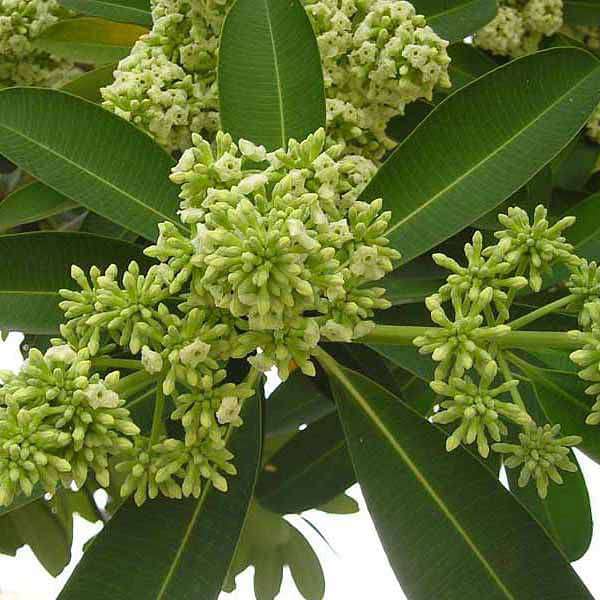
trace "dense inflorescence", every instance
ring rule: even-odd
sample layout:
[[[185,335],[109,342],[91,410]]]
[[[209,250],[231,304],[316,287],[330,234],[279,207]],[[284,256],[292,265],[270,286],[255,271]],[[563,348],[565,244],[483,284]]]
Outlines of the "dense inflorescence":
[[[153,29],[134,45],[130,55],[120,62],[116,71],[114,83],[102,90],[105,107],[149,132],[159,143],[170,151],[184,150],[190,146],[192,132],[211,137],[217,132],[219,122],[216,71],[219,36],[223,21],[231,1],[210,0],[204,3],[194,0],[152,0]]]
[[[327,124],[330,141],[343,145],[345,154],[358,154],[378,160],[395,144],[386,134],[387,123],[394,116],[403,114],[407,104],[421,98],[431,99],[434,89],[449,87],[447,42],[437,36],[410,4],[404,1],[372,0],[361,2],[334,0],[307,0],[305,4],[317,36],[323,64],[327,102]],[[171,151],[184,150],[191,146],[191,135],[196,132],[211,142],[219,126],[216,74],[218,39],[226,11],[232,3],[228,0],[201,3],[196,0],[154,0],[152,12],[154,23],[152,31],[138,41],[129,57],[121,61],[115,75],[115,82],[102,91],[105,107],[148,131],[162,145]]]
[[[563,0],[501,0],[497,15],[493,20],[475,34],[474,39],[474,44],[496,55],[511,57],[518,57],[535,51],[539,48],[543,38],[554,34],[563,26]]]
[[[476,444],[479,454],[486,458],[492,450],[509,456],[503,461],[508,468],[521,467],[518,483],[521,487],[534,480],[540,497],[546,497],[549,481],[563,483],[559,470],[572,471],[577,469],[569,457],[569,448],[582,440],[577,436],[560,436],[560,426],[539,425],[534,422],[519,392],[519,379],[511,373],[509,362],[519,366],[519,359],[502,348],[503,337],[511,332],[510,311],[517,291],[541,291],[544,276],[551,275],[553,266],[564,265],[572,271],[566,286],[571,293],[565,300],[569,310],[576,311],[584,330],[570,333],[582,344],[582,349],[573,353],[571,358],[584,368],[580,376],[595,383],[587,390],[591,394],[600,394],[600,332],[594,323],[600,323],[600,309],[597,265],[577,257],[562,234],[575,220],[571,217],[565,217],[551,225],[545,208],[538,205],[531,220],[524,210],[514,207],[499,216],[499,223],[506,228],[495,232],[496,244],[483,248],[483,234],[476,232],[471,243],[465,245],[466,266],[443,254],[433,254],[435,263],[451,272],[440,291],[426,299],[426,304],[437,327],[428,329],[412,342],[425,354],[430,354],[438,364],[431,387],[443,399],[432,417],[434,423],[455,425],[447,440],[447,450],[452,451],[461,444]],[[586,422],[600,424],[600,395]]]
[[[387,136],[386,129],[391,118],[403,114],[406,105],[421,98],[431,100],[434,89],[449,87],[448,66],[450,62],[446,49],[448,45],[427,25],[424,17],[418,14],[410,3],[402,1],[377,0],[365,2],[332,0],[305,0],[306,9],[315,29],[323,63],[327,106],[328,135],[337,143],[344,143],[350,152],[378,159],[396,144]]]
[[[36,48],[34,44],[35,39],[46,29],[68,15],[56,0],[0,0],[0,88],[16,85],[58,87],[80,72],[71,62],[56,57]]]
[[[181,223],[161,223],[158,240],[145,254],[160,261],[143,273],[134,261],[121,276],[114,264],[105,270],[71,268],[78,290],[61,290],[65,321],[52,348],[44,355],[33,349],[19,374],[1,373],[4,384],[0,391],[0,502],[9,504],[19,491],[29,495],[37,482],[51,493],[58,483],[82,485],[91,471],[100,485],[108,485],[110,464],[123,476],[122,495],[133,495],[138,505],[160,493],[171,498],[200,495],[204,483],[226,491],[226,475],[236,474],[227,442],[232,427],[242,426],[242,405],[254,392],[259,373],[275,366],[284,380],[294,365],[310,376],[316,373],[311,357],[320,340],[351,341],[371,331],[374,311],[391,306],[375,282],[391,271],[400,254],[389,247],[386,236],[391,213],[382,211],[381,199],[366,203],[357,199],[373,172],[373,164],[363,157],[343,155],[343,146],[327,144],[323,128],[300,143],[291,139],[287,148],[271,152],[244,140],[235,145],[229,135],[219,132],[213,146],[194,133],[193,146],[184,153],[171,176],[181,187]],[[141,432],[128,413],[126,398],[145,386],[155,398],[158,415],[150,432]],[[177,435],[167,435],[161,417],[167,405]],[[248,375],[233,377],[230,366],[246,357],[249,363],[234,364]],[[135,370],[121,379],[118,372],[104,373],[109,366]]]

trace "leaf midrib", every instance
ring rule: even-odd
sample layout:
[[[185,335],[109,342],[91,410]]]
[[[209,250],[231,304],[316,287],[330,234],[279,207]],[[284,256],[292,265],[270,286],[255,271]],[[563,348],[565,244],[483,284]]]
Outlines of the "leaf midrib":
[[[442,513],[450,522],[463,539],[503,594],[510,600],[518,600],[503,583],[499,576],[472,539],[440,497],[424,475],[404,450],[376,413],[364,399],[360,393],[346,377],[341,369],[334,374],[345,387],[390,445],[412,472],[414,476],[437,505]]]
[[[106,7],[114,8],[120,10],[126,11],[138,14],[145,17],[151,17],[151,12],[146,11],[133,7],[117,3],[107,2],[103,0],[86,0],[86,3],[89,4],[94,5],[101,8]],[[81,4],[78,1],[77,4]]]
[[[72,166],[76,170],[80,171],[109,188],[113,190],[119,195],[131,200],[137,205],[141,206],[143,210],[145,210],[160,218],[158,220],[167,220],[173,224],[181,230],[183,228],[176,221],[149,205],[145,204],[132,195],[128,192],[117,187],[109,181],[78,164],[62,154],[54,150],[45,144],[5,124],[0,124],[0,130],[4,129],[28,142],[49,152],[49,153]],[[49,184],[45,182],[44,183],[59,193],[63,193]],[[100,211],[95,207],[86,206],[91,210]],[[138,230],[137,233],[145,237],[147,235]],[[4,150],[4,154],[10,159],[9,153]],[[80,201],[81,205],[85,203]],[[111,220],[111,217],[106,217]]]
[[[478,162],[449,184],[444,188],[435,194],[428,200],[389,228],[386,235],[390,234],[427,208],[432,203],[456,186],[507,147],[525,131],[531,127],[559,104],[568,96],[572,94],[588,80],[594,74],[592,72],[578,82],[579,83],[560,96],[533,119],[511,136],[502,144],[491,153],[486,155],[485,158]],[[421,124],[406,138],[405,142],[411,137],[421,128]],[[430,118],[429,115],[423,122]],[[399,151],[402,146],[397,150]]]
[[[287,136],[285,122],[283,92],[282,88],[278,53],[277,52],[272,24],[269,0],[264,0],[266,21],[269,29],[269,33],[273,54],[273,63],[275,71],[276,84],[279,102],[280,130],[281,128],[281,148],[287,148]]]

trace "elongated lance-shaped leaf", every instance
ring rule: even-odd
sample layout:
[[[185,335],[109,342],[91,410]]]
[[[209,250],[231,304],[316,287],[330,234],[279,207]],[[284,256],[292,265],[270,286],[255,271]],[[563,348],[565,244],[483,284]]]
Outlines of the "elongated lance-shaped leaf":
[[[290,138],[301,140],[325,124],[325,101],[321,60],[315,36],[308,17],[299,0],[238,0],[231,9],[224,23],[220,44],[218,73],[221,121],[224,130],[232,134],[235,139],[244,138],[256,143],[265,145],[269,151],[286,146]]]
[[[495,0],[413,0],[412,4],[414,5],[418,13],[423,14],[427,19],[427,24],[441,37],[451,42],[459,41],[472,34],[493,19],[497,11],[497,6]]]
[[[59,0],[60,4],[78,13],[91,16],[100,17],[113,21],[129,23],[135,23],[142,26],[151,27],[152,23],[151,9],[149,0]]]
[[[57,215],[76,207],[77,203],[39,182],[33,182],[18,189],[6,197],[0,205],[0,231],[20,225],[31,223]]]
[[[356,472],[370,512],[392,567],[404,591],[411,600],[430,600],[435,597],[453,600],[564,600],[592,599],[591,595],[546,533],[518,502],[479,461],[461,447],[449,454],[444,449],[446,437],[441,430],[424,419],[379,385],[355,372],[342,368],[329,358],[319,357],[330,373],[339,412]]]
[[[361,196],[362,201],[382,197],[386,208],[393,212],[388,235],[393,246],[401,251],[406,262],[456,233],[502,202],[521,187],[571,140],[583,125],[600,99],[600,62],[587,52],[572,48],[554,48],[513,61],[477,79],[440,103],[386,161]]]
[[[93,542],[61,594],[58,600],[112,600],[116,598],[136,598],[148,600],[216,600],[220,593],[237,545],[252,497],[260,461],[262,437],[261,393],[245,402],[243,409],[244,426],[231,432],[228,446],[235,455],[234,461],[239,474],[228,479],[229,491],[223,494],[206,483],[199,499],[171,500],[162,498],[148,501],[139,509],[131,502],[126,503]]]
[[[332,414],[319,420],[297,434],[271,457],[261,474],[257,486],[256,496],[259,502],[268,509],[281,514],[298,513],[314,508],[331,500],[350,487],[356,480],[353,468],[346,446],[346,441],[337,414]]]
[[[58,291],[62,288],[75,289],[77,286],[70,276],[71,265],[76,264],[85,270],[95,265],[102,269],[114,263],[121,269],[125,269],[131,260],[136,260],[142,268],[146,268],[153,263],[144,255],[139,247],[127,242],[85,233],[41,232],[0,236],[0,255],[2,259],[2,268],[0,272],[0,328],[30,333],[47,334],[57,333],[59,325],[63,320],[63,315],[57,304],[61,301]]]
[[[100,102],[102,98],[100,90],[114,81],[114,76],[115,64],[109,64],[87,72],[65,84],[61,89],[74,95],[95,102]]]
[[[102,65],[116,61],[127,56],[138,38],[148,32],[146,28],[131,24],[114,23],[107,20],[90,17],[83,17],[60,21],[46,29],[35,41],[35,46],[57,56],[80,62]]]
[[[178,203],[178,188],[168,179],[174,160],[147,135],[130,123],[95,104],[60,91],[30,88],[13,88],[0,91],[0,153],[50,187],[95,212],[151,240],[158,237],[157,225],[165,220],[179,223],[176,214]]]

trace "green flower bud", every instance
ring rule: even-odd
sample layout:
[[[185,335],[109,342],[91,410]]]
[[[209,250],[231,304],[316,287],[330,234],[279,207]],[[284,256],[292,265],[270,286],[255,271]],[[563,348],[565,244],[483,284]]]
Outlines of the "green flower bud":
[[[542,499],[546,497],[550,479],[558,484],[562,484],[563,480],[559,471],[577,472],[577,466],[570,459],[570,447],[581,443],[581,437],[577,436],[558,437],[560,433],[560,425],[538,427],[532,424],[519,434],[519,444],[499,443],[493,445],[492,449],[496,452],[509,455],[504,460],[504,465],[508,468],[521,467],[518,483],[520,487],[525,487],[532,478],[535,482],[538,493]]]

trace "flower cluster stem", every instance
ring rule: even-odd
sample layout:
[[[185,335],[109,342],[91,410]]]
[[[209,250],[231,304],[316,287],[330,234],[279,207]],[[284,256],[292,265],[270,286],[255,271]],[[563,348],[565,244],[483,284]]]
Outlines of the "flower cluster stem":
[[[526,331],[512,331],[497,338],[495,342],[500,348],[529,348],[534,349],[551,348],[574,349],[578,348],[580,343],[566,332]],[[425,334],[432,327],[377,325],[369,334],[356,340],[357,343],[404,346],[411,346],[414,338]]]
[[[574,294],[569,295],[537,309],[509,323],[508,324],[513,331],[522,328],[522,327],[531,323],[566,306],[577,298]]]
[[[150,438],[150,447],[151,447],[158,442],[163,428],[163,416],[165,404],[165,397],[163,389],[163,378],[161,378],[156,389],[156,395],[154,409],[152,426]]]

